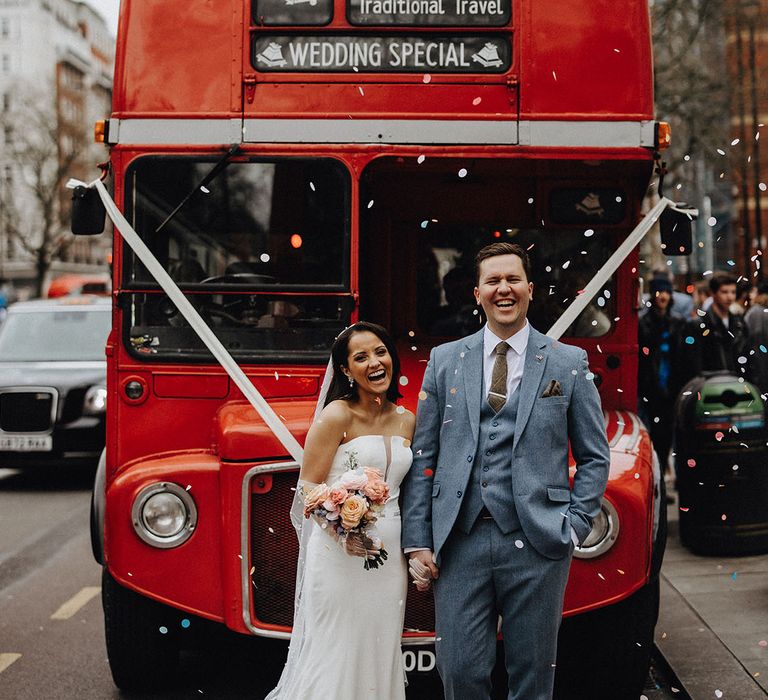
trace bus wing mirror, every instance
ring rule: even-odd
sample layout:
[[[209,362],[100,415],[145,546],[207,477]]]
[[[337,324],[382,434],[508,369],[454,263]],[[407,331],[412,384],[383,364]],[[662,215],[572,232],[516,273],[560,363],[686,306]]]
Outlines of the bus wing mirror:
[[[77,186],[73,189],[71,215],[71,230],[74,235],[98,235],[104,231],[105,225],[106,210],[97,190],[92,187]]]
[[[698,217],[698,209],[689,208],[684,204],[679,204],[673,207],[669,206],[663,211],[659,219],[661,243],[662,249],[667,256],[682,256],[691,254],[693,246],[692,239],[692,222]]]

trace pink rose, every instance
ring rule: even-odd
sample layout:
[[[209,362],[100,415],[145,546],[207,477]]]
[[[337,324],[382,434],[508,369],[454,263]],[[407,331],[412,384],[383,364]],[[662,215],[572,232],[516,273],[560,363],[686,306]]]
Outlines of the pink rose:
[[[368,478],[364,471],[360,469],[353,469],[345,472],[338,481],[338,485],[350,491],[362,490],[367,485]]]
[[[331,487],[329,496],[328,500],[334,504],[334,506],[339,506],[344,502],[348,495],[348,491],[345,487],[341,486]]]
[[[347,498],[340,510],[342,525],[347,530],[354,528],[359,524],[368,507],[367,503],[364,498],[356,495],[352,495]]]
[[[304,507],[304,511],[305,517],[308,517],[313,510],[323,503],[330,495],[330,488],[324,483],[316,486],[305,496]]]
[[[379,504],[385,504],[389,497],[389,489],[379,470],[366,467],[364,470],[368,478],[368,482],[363,489],[364,494],[374,503]]]

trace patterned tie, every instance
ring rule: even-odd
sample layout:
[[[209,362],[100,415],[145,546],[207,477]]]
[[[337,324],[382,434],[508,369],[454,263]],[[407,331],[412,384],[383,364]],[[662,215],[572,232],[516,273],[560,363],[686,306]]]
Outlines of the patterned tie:
[[[505,404],[507,397],[507,364],[506,355],[510,347],[506,341],[502,341],[496,347],[494,351],[496,356],[492,373],[491,384],[487,399],[494,412],[498,412]]]

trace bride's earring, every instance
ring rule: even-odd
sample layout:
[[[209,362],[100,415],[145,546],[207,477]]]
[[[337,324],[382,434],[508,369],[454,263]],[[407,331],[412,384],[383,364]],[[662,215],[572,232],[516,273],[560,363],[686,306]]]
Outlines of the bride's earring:
[[[354,379],[350,376],[348,376],[348,379],[350,387],[351,389],[354,385]]]

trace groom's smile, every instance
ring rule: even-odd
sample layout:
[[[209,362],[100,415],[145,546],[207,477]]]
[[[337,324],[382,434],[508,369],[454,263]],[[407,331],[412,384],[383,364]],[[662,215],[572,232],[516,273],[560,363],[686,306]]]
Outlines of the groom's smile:
[[[513,335],[524,326],[529,304],[532,298],[533,285],[529,282],[521,259],[515,254],[508,254],[489,257],[480,263],[478,285],[474,291],[477,303],[481,305],[488,321],[489,328],[500,338],[505,339]]]

